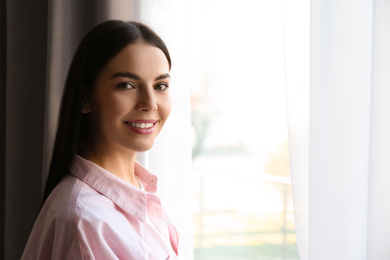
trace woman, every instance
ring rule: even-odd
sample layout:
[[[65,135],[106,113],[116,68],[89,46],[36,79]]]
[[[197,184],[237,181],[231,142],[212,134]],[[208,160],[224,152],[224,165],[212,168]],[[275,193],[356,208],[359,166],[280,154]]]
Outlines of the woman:
[[[92,29],[84,38],[77,50],[69,70],[63,95],[56,138],[46,187],[43,200],[44,204],[27,243],[22,259],[176,259],[178,250],[178,237],[175,229],[162,209],[160,201],[155,194],[157,187],[157,178],[135,161],[136,153],[150,149],[170,114],[171,104],[169,89],[171,61],[169,53],[163,41],[149,28],[142,24],[134,22],[108,21]]]

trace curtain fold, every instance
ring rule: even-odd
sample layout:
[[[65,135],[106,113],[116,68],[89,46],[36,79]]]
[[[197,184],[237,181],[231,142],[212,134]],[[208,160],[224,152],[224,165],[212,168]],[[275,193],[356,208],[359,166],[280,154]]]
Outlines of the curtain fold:
[[[310,117],[309,152],[309,259],[366,259],[367,251],[367,221],[370,132],[372,27],[372,1],[324,1],[312,0],[311,5],[311,28]]]
[[[291,181],[295,220],[295,230],[299,254],[301,260],[307,260],[309,247],[309,185],[309,166],[308,162],[309,154],[309,138],[310,92],[310,0],[298,0],[294,1],[282,1],[283,13],[283,25],[285,57],[285,69],[288,123],[289,149]]]
[[[370,156],[368,206],[368,259],[390,259],[390,248],[387,243],[390,241],[390,207],[387,198],[390,198],[390,117],[390,49],[390,2],[386,0],[374,0],[373,37],[372,64],[371,116],[370,149]]]
[[[47,11],[47,1],[36,2],[15,0],[17,1],[6,1],[6,37],[1,39],[6,45],[6,81],[0,87],[4,89],[6,94],[5,116],[4,120],[5,130],[4,136],[5,142],[5,170],[4,174],[5,182],[2,189],[5,193],[4,229],[3,233],[5,252],[0,258],[9,259],[19,259],[39,208],[41,184],[44,120],[46,71],[47,21],[46,17]]]
[[[0,66],[0,191],[1,189],[0,196],[0,235],[0,257],[4,257],[5,235],[4,237],[5,231],[5,170],[5,158],[6,150],[5,145],[6,141],[5,132],[6,105],[6,88],[1,86],[6,86],[6,21],[6,5],[5,1],[0,1]]]
[[[310,0],[310,73],[294,68],[298,59],[294,60],[292,52],[296,49],[288,40],[296,28],[285,26],[287,90],[289,94],[288,103],[292,185],[296,215],[296,230],[298,246],[301,259],[355,259],[390,259],[390,251],[386,244],[390,237],[390,226],[387,222],[390,217],[390,206],[385,200],[390,194],[389,160],[390,134],[389,100],[390,66],[390,5],[389,1]],[[306,115],[310,114],[303,122],[296,119],[293,113],[297,113],[296,104],[301,97],[298,93],[297,82],[288,77],[290,70],[295,70],[306,78],[310,78],[310,86],[303,91],[310,91],[310,97],[302,101],[311,105],[300,111]],[[291,15],[285,19],[297,20],[298,18]],[[303,148],[296,143],[301,139]],[[306,42],[301,37],[297,41]],[[303,134],[308,134],[306,138],[301,138]],[[309,148],[305,154],[306,144]]]

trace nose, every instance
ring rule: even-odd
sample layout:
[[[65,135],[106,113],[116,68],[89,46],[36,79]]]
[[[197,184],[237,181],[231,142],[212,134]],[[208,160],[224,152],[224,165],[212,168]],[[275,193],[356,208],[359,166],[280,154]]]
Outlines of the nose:
[[[153,90],[144,90],[139,93],[139,98],[136,107],[138,111],[142,111],[147,112],[156,111],[157,109],[157,103],[154,95]]]

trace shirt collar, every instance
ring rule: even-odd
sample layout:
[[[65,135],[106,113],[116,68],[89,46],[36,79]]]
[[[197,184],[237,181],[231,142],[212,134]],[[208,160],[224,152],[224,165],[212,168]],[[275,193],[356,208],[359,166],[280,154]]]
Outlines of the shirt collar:
[[[70,169],[71,174],[87,184],[94,189],[111,200],[118,206],[131,215],[143,222],[145,222],[147,203],[147,193],[155,193],[157,190],[157,176],[153,175],[140,164],[136,161],[135,166],[135,174],[141,181],[145,189],[145,192],[139,189],[126,182],[103,168],[90,161],[83,158],[78,155],[75,155],[72,163]]]

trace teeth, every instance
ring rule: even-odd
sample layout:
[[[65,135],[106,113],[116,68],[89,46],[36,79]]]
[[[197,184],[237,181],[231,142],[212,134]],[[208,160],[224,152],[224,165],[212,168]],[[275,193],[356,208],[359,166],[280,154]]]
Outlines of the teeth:
[[[153,123],[131,123],[129,124],[133,127],[135,127],[143,129],[149,128],[153,126]]]

